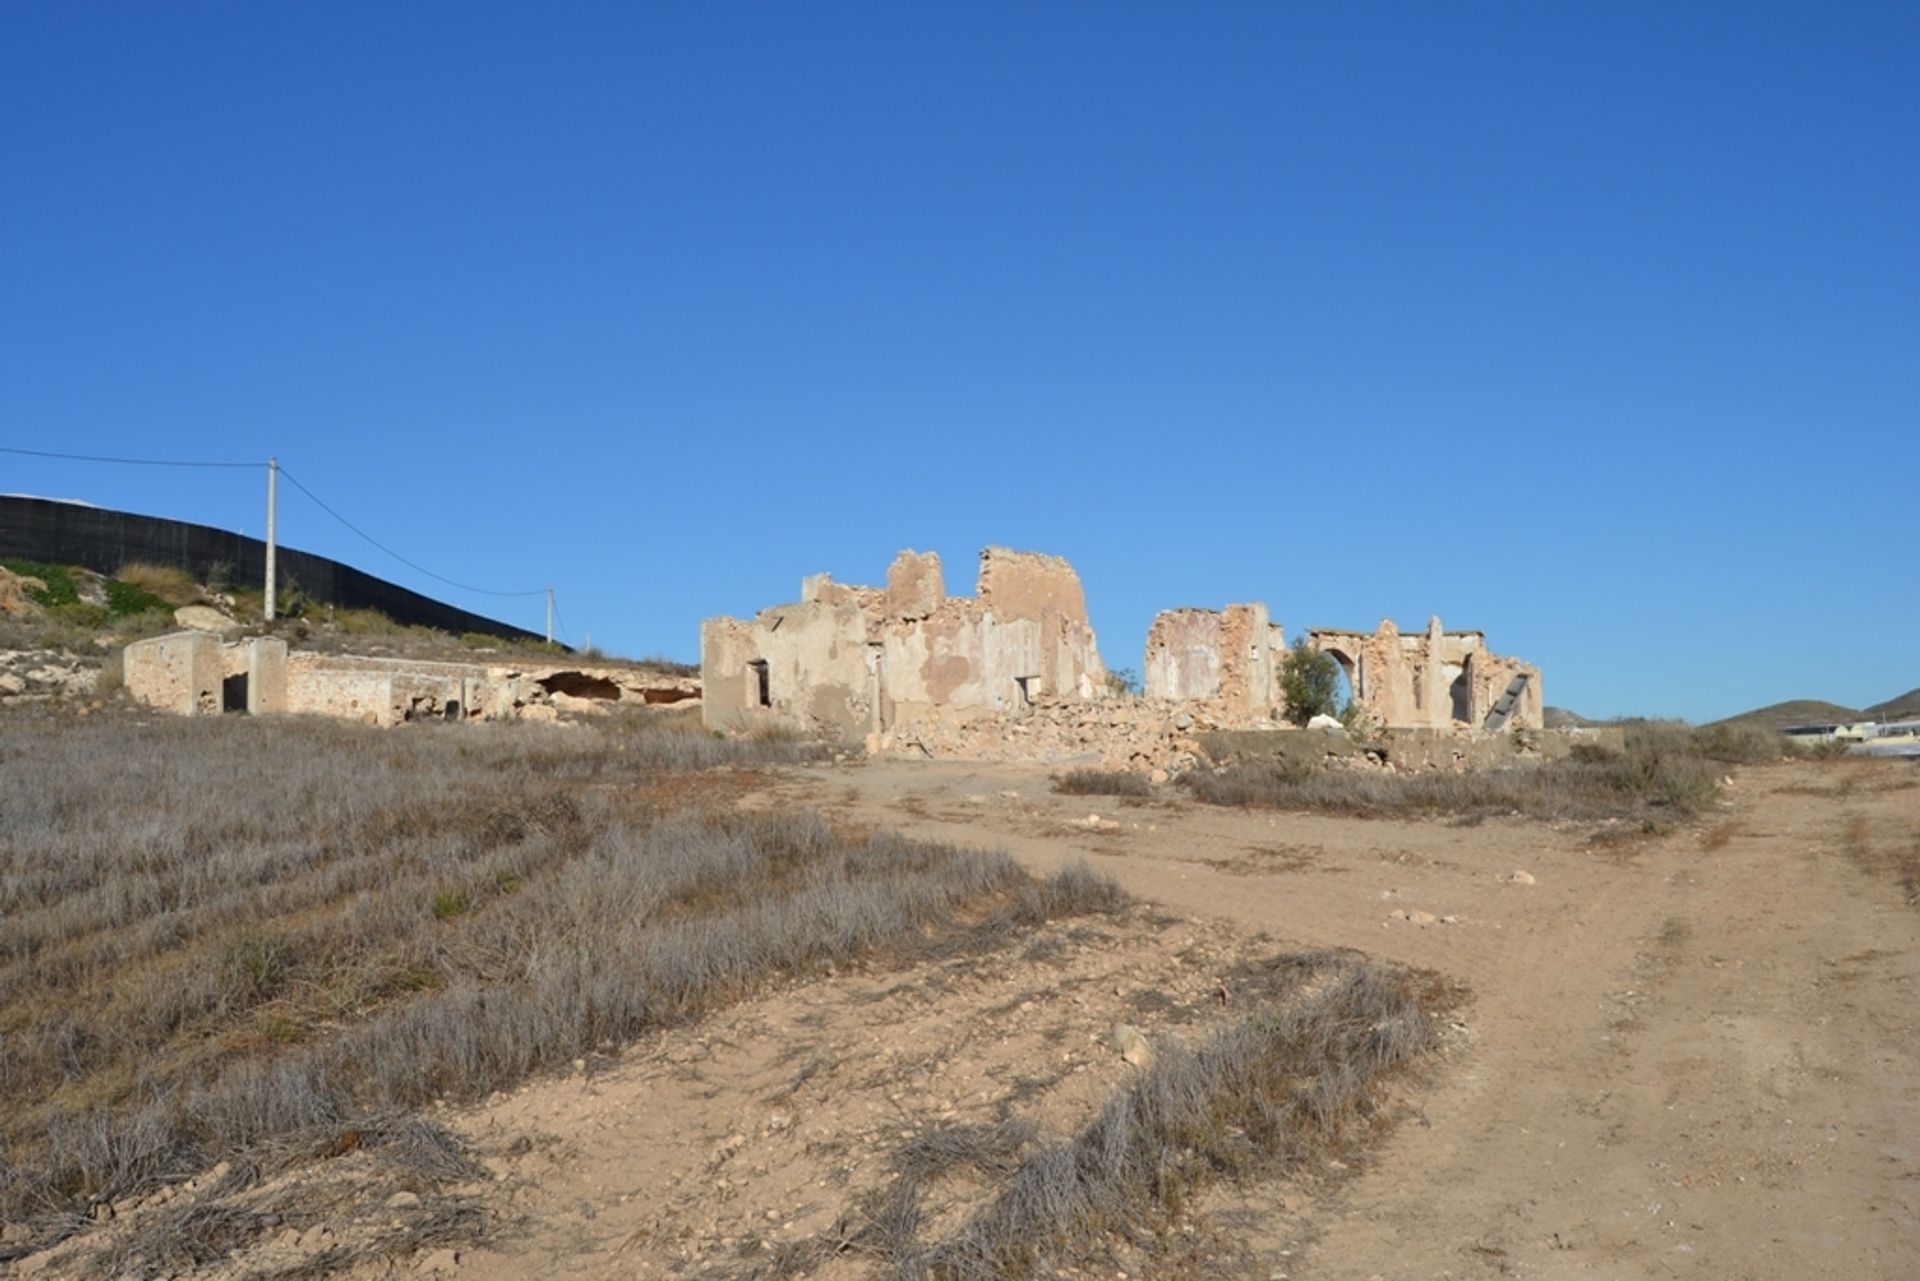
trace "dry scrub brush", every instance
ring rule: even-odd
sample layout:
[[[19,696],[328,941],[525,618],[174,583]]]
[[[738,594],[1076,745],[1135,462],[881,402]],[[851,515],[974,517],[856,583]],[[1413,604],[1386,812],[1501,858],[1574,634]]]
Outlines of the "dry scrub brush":
[[[1745,744],[1663,728],[1629,735],[1626,751],[1581,746],[1570,759],[1467,771],[1409,774],[1324,768],[1310,762],[1286,761],[1242,764],[1184,775],[1180,781],[1199,799],[1211,804],[1321,811],[1367,817],[1444,814],[1472,818],[1511,813],[1546,819],[1601,820],[1611,818],[1639,818],[1655,821],[1666,815],[1689,815],[1704,809],[1717,795],[1719,751]]]
[[[1058,915],[1118,907],[1118,890],[1082,868],[1037,882],[1004,857],[832,829],[808,814],[744,815],[699,809],[734,773],[699,769],[797,759],[813,749],[792,743],[734,743],[620,723],[594,731],[477,725],[390,732],[318,721],[18,722],[0,740],[0,1221],[35,1220],[45,1244],[91,1204],[187,1174],[227,1154],[365,1124],[364,1117],[443,1098],[472,1098],[731,999],[783,973],[952,941]]]
[[[1146,798],[1152,796],[1152,788],[1148,777],[1136,772],[1089,769],[1075,769],[1054,780],[1053,792],[1070,795],[1102,795],[1124,797]]]
[[[1118,1234],[1149,1243],[1191,1212],[1195,1198],[1218,1181],[1277,1177],[1358,1142],[1379,1111],[1385,1082],[1435,1045],[1434,1014],[1454,997],[1428,978],[1323,951],[1281,959],[1277,999],[1191,1050],[1169,1037],[1156,1041],[1152,1063],[1081,1131],[1049,1144],[1024,1120],[929,1130],[895,1151],[892,1177],[852,1218],[858,1226],[835,1237],[789,1245],[753,1275],[781,1275],[811,1269],[825,1255],[853,1250],[877,1258],[899,1281],[991,1281],[1099,1263]],[[989,1185],[985,1195],[943,1240],[924,1240],[930,1209],[944,1179],[961,1172]]]

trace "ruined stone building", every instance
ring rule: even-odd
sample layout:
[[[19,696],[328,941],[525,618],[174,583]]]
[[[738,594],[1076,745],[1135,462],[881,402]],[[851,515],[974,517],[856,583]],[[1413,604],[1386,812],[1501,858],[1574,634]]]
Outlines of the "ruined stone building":
[[[623,704],[660,705],[698,701],[698,681],[630,667],[568,664],[447,662],[292,651],[281,638],[251,638],[227,644],[210,632],[188,631],[132,643],[123,651],[123,678],[130,695],[145,705],[183,715],[306,713],[387,726],[422,720],[553,720],[562,712],[592,712]]]
[[[1402,634],[1391,620],[1384,620],[1373,633],[1311,628],[1308,643],[1333,657],[1344,671],[1356,702],[1381,726],[1398,729],[1541,729],[1544,725],[1543,701],[1539,669],[1516,659],[1492,654],[1481,631],[1444,632],[1436,616],[1422,634]]]
[[[1147,699],[1180,703],[1217,703],[1225,719],[1240,725],[1269,720],[1283,709],[1279,681],[1285,647],[1281,626],[1271,623],[1264,603],[1230,605],[1219,611],[1189,608],[1164,611],[1156,616],[1148,633],[1144,664],[1144,691]]]
[[[990,547],[981,553],[975,596],[948,597],[938,555],[901,552],[888,571],[886,588],[845,585],[821,574],[803,581],[800,601],[763,610],[751,620],[712,617],[701,626],[703,720],[712,729],[736,729],[760,723],[788,724],[846,739],[1004,717],[1019,718],[1041,703],[1085,703],[1104,699],[1110,693],[1079,579],[1070,565],[1056,557]]]
[[[1539,729],[1543,724],[1539,670],[1518,660],[1491,654],[1481,632],[1444,632],[1435,618],[1425,634],[1402,635],[1390,620],[1372,634],[1330,629],[1309,629],[1308,644],[1331,655],[1344,671],[1355,701],[1376,727],[1391,729],[1462,730]],[[1246,604],[1220,610],[1184,609],[1161,612],[1150,629],[1145,656],[1145,692],[1149,699],[1203,705],[1211,721],[1223,728],[1250,728],[1286,716],[1280,682],[1286,647],[1281,626],[1270,622],[1264,605]]]
[[[1164,760],[1189,731],[1279,728],[1287,718],[1281,686],[1286,638],[1262,603],[1163,611],[1146,638],[1143,699],[1117,698],[1110,692],[1078,577],[1065,560],[991,547],[982,553],[975,597],[947,597],[937,556],[903,551],[892,563],[885,588],[844,585],[822,575],[803,581],[801,601],[766,609],[750,620],[709,618],[702,628],[703,716],[707,727],[722,731],[778,723],[847,740],[866,738],[870,748],[1003,759],[1060,758],[1087,751],[1136,764]],[[1371,634],[1314,628],[1306,639],[1341,664],[1356,702],[1379,729],[1440,731],[1538,729],[1543,723],[1538,669],[1488,651],[1481,632],[1443,632],[1436,618],[1424,635],[1401,635],[1390,621]]]

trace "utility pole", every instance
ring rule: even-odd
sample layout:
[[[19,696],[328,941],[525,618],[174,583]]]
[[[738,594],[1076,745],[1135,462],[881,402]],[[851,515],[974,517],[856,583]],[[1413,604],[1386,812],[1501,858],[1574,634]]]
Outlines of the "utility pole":
[[[276,548],[277,480],[278,467],[277,458],[269,458],[266,528],[266,550],[264,584],[264,619],[270,623],[276,619]]]
[[[546,590],[546,641],[549,645],[553,644],[554,630],[554,589],[549,586]]]

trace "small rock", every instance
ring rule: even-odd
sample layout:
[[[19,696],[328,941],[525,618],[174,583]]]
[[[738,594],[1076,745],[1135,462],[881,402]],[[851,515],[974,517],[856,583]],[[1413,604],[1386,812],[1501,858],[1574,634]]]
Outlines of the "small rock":
[[[1150,772],[1149,777],[1151,783],[1158,785],[1167,783],[1171,777],[1168,771],[1163,768],[1156,768]]]
[[[1407,913],[1407,918],[1411,923],[1421,926],[1431,925],[1437,923],[1439,918],[1433,913],[1423,910],[1416,909]]]
[[[0,673],[0,696],[15,695],[25,692],[26,687],[26,681],[14,672]]]
[[[1536,883],[1536,878],[1526,870],[1517,869],[1507,878],[1510,883],[1520,885],[1531,885]]]
[[[406,1209],[418,1207],[421,1203],[421,1198],[415,1193],[408,1191],[401,1191],[395,1193],[386,1200],[385,1204],[387,1209]]]
[[[1152,1054],[1150,1043],[1138,1028],[1127,1024],[1119,1024],[1114,1026],[1109,1035],[1109,1045],[1128,1063],[1137,1066],[1144,1066],[1151,1060]]]
[[[447,1246],[429,1251],[417,1257],[414,1269],[416,1273],[431,1275],[452,1273],[458,1270],[461,1260],[459,1252]]]
[[[115,1213],[111,1204],[104,1202],[94,1204],[90,1212],[90,1216],[94,1222],[103,1223],[109,1222],[114,1219]]]

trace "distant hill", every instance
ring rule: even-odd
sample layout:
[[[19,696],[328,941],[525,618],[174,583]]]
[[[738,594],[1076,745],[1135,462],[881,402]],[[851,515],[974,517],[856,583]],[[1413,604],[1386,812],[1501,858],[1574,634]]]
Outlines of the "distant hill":
[[[1801,699],[1778,703],[1726,718],[1711,724],[1733,726],[1756,726],[1773,729],[1783,729],[1791,726],[1842,722],[1862,719],[1863,714],[1858,710],[1819,700]]]
[[[1543,723],[1547,729],[1565,729],[1591,727],[1597,723],[1570,710],[1549,705],[1543,708]]]
[[[1864,715],[1881,720],[1920,717],[1920,688],[1916,688],[1887,701],[1862,709]]]

